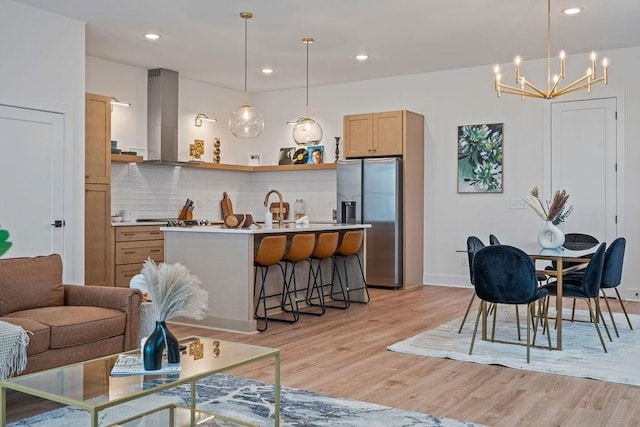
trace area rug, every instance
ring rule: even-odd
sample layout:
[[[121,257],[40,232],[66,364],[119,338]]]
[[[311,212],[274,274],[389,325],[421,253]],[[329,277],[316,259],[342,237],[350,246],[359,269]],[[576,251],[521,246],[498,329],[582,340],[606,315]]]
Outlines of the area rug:
[[[443,427],[471,427],[480,425],[415,412],[402,410],[359,401],[337,398],[317,393],[281,386],[281,426],[394,427],[438,426]],[[198,405],[200,408],[261,426],[274,426],[274,388],[272,384],[226,375],[219,374],[198,381],[197,386]],[[188,404],[189,394],[189,386],[181,386],[160,394],[139,399],[131,404],[124,404],[101,412],[99,425],[105,425],[122,419],[128,416],[169,403]],[[65,407],[10,424],[9,427],[65,427],[90,425],[89,415],[86,411]],[[147,420],[128,425],[157,427],[160,423]],[[221,421],[204,425],[224,426],[231,425]]]
[[[476,313],[470,314],[461,333],[457,334],[462,317],[387,347],[391,351],[410,354],[486,364],[500,365],[517,369],[586,378],[632,385],[640,385],[640,364],[632,362],[637,360],[640,353],[640,330],[630,330],[623,314],[613,313],[621,337],[616,337],[608,314],[605,314],[613,341],[609,341],[603,327],[600,328],[604,338],[608,353],[604,353],[593,323],[587,322],[589,316],[587,311],[576,311],[576,319],[584,320],[580,322],[563,321],[563,351],[536,348],[531,348],[531,362],[526,364],[526,348],[522,346],[481,340],[479,327],[472,355],[468,355]],[[511,341],[517,340],[517,336],[514,313],[510,307],[501,307],[496,328],[496,340]],[[640,328],[640,315],[630,315],[631,322],[636,328]],[[522,342],[526,343],[526,320],[521,319]],[[547,338],[539,333],[536,341],[537,345],[547,345]],[[552,342],[555,346],[555,333],[553,329],[553,321],[550,320]],[[563,314],[566,320],[572,314],[568,311]]]

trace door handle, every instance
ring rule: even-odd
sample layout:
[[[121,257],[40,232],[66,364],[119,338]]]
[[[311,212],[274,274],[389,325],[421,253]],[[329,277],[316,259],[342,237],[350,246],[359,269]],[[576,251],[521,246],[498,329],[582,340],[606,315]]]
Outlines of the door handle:
[[[55,220],[54,223],[50,224],[50,225],[55,227],[56,228],[60,228],[65,226],[66,224],[64,220]]]

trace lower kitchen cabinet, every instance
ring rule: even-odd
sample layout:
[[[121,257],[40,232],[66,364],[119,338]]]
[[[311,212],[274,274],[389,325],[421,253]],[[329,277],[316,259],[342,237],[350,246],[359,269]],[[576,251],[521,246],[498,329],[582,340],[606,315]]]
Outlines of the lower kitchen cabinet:
[[[115,286],[120,287],[128,287],[131,279],[141,271],[144,261],[150,258],[156,262],[164,262],[164,233],[159,230],[159,226],[155,225],[149,226],[127,225],[113,227],[115,244],[114,251],[115,267],[114,265]]]

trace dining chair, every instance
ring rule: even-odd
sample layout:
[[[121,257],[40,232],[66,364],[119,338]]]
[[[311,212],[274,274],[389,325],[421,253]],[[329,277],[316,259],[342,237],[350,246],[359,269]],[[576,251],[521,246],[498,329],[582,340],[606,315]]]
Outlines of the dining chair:
[[[497,308],[499,304],[516,305],[527,304],[527,324],[526,361],[530,363],[530,347],[535,344],[537,325],[537,319],[542,319],[543,329],[547,331],[548,348],[551,349],[551,341],[546,313],[547,308],[545,304],[538,304],[538,311],[536,315],[536,302],[542,300],[548,296],[548,290],[538,286],[534,262],[523,250],[507,245],[491,245],[479,250],[475,255],[473,265],[473,276],[475,292],[480,300],[470,347],[469,354],[472,354],[481,314],[487,310],[487,303],[493,304],[494,310],[491,341],[495,341],[495,328],[497,316]],[[531,333],[532,324],[534,328],[532,340]],[[511,344],[523,344],[516,342],[505,342]]]
[[[280,262],[285,254],[287,241],[286,235],[278,235],[263,237],[254,256],[254,292],[258,289],[258,296],[255,302],[254,313],[254,319],[264,321],[264,327],[257,323],[257,330],[261,332],[267,329],[269,319],[292,323],[298,321],[297,314],[294,310],[293,302],[290,297],[287,304],[287,298],[289,295],[285,293],[285,281],[286,277],[285,272]],[[275,293],[267,294],[266,287],[267,286],[266,279],[269,268],[276,265],[279,267],[282,278],[281,285],[277,286]],[[282,310],[288,304],[293,315],[291,319],[274,318],[268,316],[268,312],[275,309]],[[275,305],[268,305],[267,301],[273,301],[275,298],[279,302]],[[259,275],[261,282],[260,287],[257,286],[257,281]]]
[[[473,263],[475,254],[481,249],[485,247],[484,243],[476,236],[469,236],[467,239],[467,254],[468,258],[469,278],[472,285],[474,284],[473,271]],[[461,323],[458,332],[460,334],[465,323],[471,308],[476,296],[475,292],[474,292],[469,302]]]
[[[542,284],[547,282],[549,278],[550,277],[545,274],[536,272],[536,276],[538,281],[539,282],[541,286]],[[489,236],[489,240],[491,245],[499,245],[501,244],[499,240],[495,235],[491,234]]]
[[[600,243],[598,239],[591,235],[580,233],[567,233],[565,236],[565,242],[563,246],[567,249],[572,250],[583,250],[591,248]],[[563,280],[569,280],[574,279],[581,280],[585,267],[571,272],[563,276]],[[570,268],[581,263],[574,263],[566,260],[563,264],[563,268]],[[573,298],[571,321],[575,321],[575,314],[576,300]],[[552,265],[547,267],[548,270],[556,270],[556,262],[552,260]],[[589,259],[592,255],[588,255],[584,257]]]
[[[344,308],[348,308],[352,302],[356,302],[366,304],[370,303],[370,296],[368,290],[361,259],[359,253],[362,247],[364,239],[364,233],[361,229],[354,231],[349,231],[345,232],[334,255],[334,264],[333,277],[338,279],[340,286],[340,292],[335,291],[331,293],[331,297],[340,293],[344,299]],[[347,261],[348,257],[355,257],[360,271],[360,283],[351,284],[349,280]],[[356,291],[362,291],[362,300],[352,300],[351,293]],[[344,282],[342,278],[339,267],[339,260],[342,260],[342,264],[344,273]]]
[[[586,301],[592,323],[594,324],[604,352],[607,353],[606,346],[598,325],[601,320],[610,340],[611,338],[609,331],[603,316],[602,316],[599,302],[600,286],[602,280],[605,257],[606,243],[602,243],[597,250],[591,259],[584,272],[584,276],[580,282],[567,280],[563,279],[562,292],[564,297],[570,297],[576,299],[582,299]],[[557,281],[553,281],[541,288],[548,290],[549,295],[557,296]],[[548,310],[549,299],[547,299],[546,305]],[[592,301],[595,306],[595,313],[592,305]]]
[[[614,240],[606,250],[604,258],[604,264],[602,276],[602,280],[600,284],[600,293],[605,302],[610,315],[610,318],[614,327],[615,334],[619,337],[619,333],[605,290],[608,289],[614,289],[617,298],[623,311],[630,329],[633,329],[631,322],[617,287],[621,284],[623,264],[626,245],[626,239],[621,237]],[[569,275],[566,281],[573,284],[579,284],[585,275],[579,273]]]

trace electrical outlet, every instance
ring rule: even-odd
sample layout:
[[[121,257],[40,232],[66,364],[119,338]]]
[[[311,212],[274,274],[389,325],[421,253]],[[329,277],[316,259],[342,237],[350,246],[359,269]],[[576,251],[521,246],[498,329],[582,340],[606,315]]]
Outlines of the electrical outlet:
[[[461,266],[464,267],[468,267],[468,258],[465,253],[465,256],[461,257]]]
[[[527,206],[526,202],[520,199],[511,199],[510,204],[510,208],[513,209],[525,209],[528,207]]]

